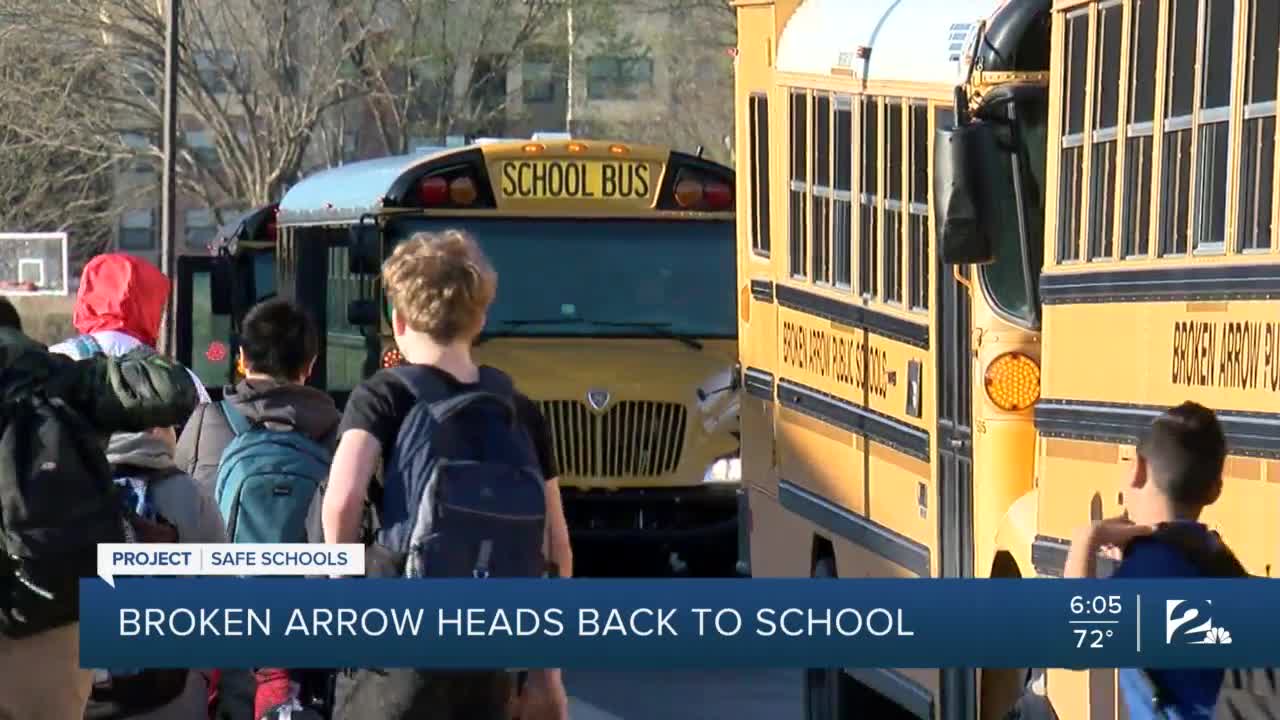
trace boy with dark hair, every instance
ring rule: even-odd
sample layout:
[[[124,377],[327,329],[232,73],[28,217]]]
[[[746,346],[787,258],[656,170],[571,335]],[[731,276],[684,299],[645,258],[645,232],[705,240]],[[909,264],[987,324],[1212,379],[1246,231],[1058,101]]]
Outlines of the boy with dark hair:
[[[0,328],[6,328],[22,332],[23,329],[20,316],[16,309],[7,298],[0,297]]]
[[[237,436],[228,413],[238,414],[237,421],[250,425],[262,424],[273,430],[292,430],[330,453],[334,449],[340,416],[331,395],[305,384],[318,356],[319,338],[315,322],[303,308],[284,299],[276,298],[261,302],[246,314],[241,326],[240,359],[245,379],[224,389],[224,402],[201,405],[183,431],[176,454],[178,466],[191,474],[204,492],[215,499],[219,468],[225,452]],[[232,669],[219,674],[216,718],[245,718],[252,708],[252,718],[262,717],[268,709],[284,704],[304,689],[309,696],[317,685],[328,678],[324,674],[259,668],[254,674]]]
[[[304,309],[284,299],[270,299],[258,304],[247,313],[242,323],[240,343],[240,360],[245,376],[238,384],[224,387],[224,400],[252,423],[263,422],[269,427],[296,429],[332,451],[340,415],[331,397],[326,393],[305,384],[316,361],[319,343],[315,322]],[[179,438],[176,456],[179,467],[190,473],[201,487],[212,496],[221,455],[234,437],[230,424],[217,403],[199,406]]]
[[[1218,500],[1223,488],[1222,473],[1227,453],[1225,435],[1212,409],[1187,401],[1157,417],[1138,445],[1135,466],[1123,489],[1124,515],[1081,528],[1072,542],[1064,570],[1064,577],[1084,578],[1096,576],[1096,558],[1100,551],[1119,552],[1121,557],[1112,578],[1167,578],[1243,574],[1243,570],[1218,535],[1198,521],[1205,507]],[[1166,710],[1181,718],[1210,718],[1223,678],[1223,670],[1153,670],[1146,673],[1122,668],[1120,682],[1132,718],[1152,717],[1152,684]],[[1212,567],[1226,567],[1224,572],[1212,571]]]

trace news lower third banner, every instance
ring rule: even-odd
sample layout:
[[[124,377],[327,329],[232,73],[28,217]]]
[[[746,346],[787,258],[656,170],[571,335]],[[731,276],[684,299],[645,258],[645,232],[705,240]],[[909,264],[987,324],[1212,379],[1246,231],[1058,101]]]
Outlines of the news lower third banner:
[[[555,580],[414,580],[214,577],[156,578],[116,577],[114,587],[98,578],[81,581],[80,649],[83,667],[405,667],[438,668],[548,667],[608,669],[772,667],[992,667],[1145,668],[1269,666],[1280,663],[1280,583],[1270,580],[816,580],[791,579]]]

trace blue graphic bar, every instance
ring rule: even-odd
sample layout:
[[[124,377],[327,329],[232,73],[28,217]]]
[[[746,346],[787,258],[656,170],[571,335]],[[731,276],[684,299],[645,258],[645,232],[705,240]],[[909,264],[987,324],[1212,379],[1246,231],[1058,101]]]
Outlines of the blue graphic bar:
[[[84,667],[430,667],[453,668],[538,667],[614,669],[770,667],[932,668],[947,667],[1187,668],[1268,666],[1280,663],[1280,583],[1272,580],[742,580],[407,580],[268,578],[118,578],[114,589],[98,578],[81,581],[81,662]]]

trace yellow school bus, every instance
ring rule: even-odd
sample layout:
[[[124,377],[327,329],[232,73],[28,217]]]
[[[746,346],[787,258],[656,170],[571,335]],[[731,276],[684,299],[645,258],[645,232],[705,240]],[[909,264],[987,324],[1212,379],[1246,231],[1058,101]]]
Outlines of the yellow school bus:
[[[1271,577],[1280,558],[1280,255],[1275,230],[1275,168],[1277,48],[1280,43],[1280,10],[1274,0],[1130,0],[1126,2],[1060,2],[1053,7],[1044,258],[1040,289],[1043,312],[1043,396],[1036,409],[1038,489],[1033,561],[1040,575],[1060,575],[1067,539],[1078,526],[1122,511],[1117,482],[1130,472],[1136,439],[1157,413],[1188,399],[1217,409],[1230,447],[1222,498],[1207,510],[1203,520],[1221,533],[1251,573]],[[1113,670],[1047,672],[1048,698],[1061,717],[1122,717]]]
[[[317,311],[325,333],[313,381],[342,400],[359,381],[380,367],[400,362],[377,272],[396,244],[416,233],[458,228],[474,235],[499,272],[498,294],[475,352],[479,361],[509,371],[522,391],[539,403],[552,431],[573,539],[605,542],[666,544],[689,564],[734,570],[740,479],[737,424],[733,171],[698,155],[621,141],[562,138],[484,141],[461,147],[422,149],[412,155],[359,162],[316,174],[292,187],[278,205],[279,292]]]
[[[1280,464],[1280,354],[1274,188],[1277,10],[1262,0],[973,0],[861,3],[739,0],[736,112],[740,159],[739,294],[744,484],[748,487],[752,566],[755,576],[1059,577],[1072,529],[1119,510],[1119,483],[1131,465],[1137,435],[1158,411],[1190,398],[1220,409],[1232,448],[1224,497],[1207,515],[1254,573],[1269,574],[1276,559]],[[1120,710],[1114,670],[818,670],[805,673],[808,718],[870,717],[1002,718],[1017,701],[1021,717],[1113,718]]]

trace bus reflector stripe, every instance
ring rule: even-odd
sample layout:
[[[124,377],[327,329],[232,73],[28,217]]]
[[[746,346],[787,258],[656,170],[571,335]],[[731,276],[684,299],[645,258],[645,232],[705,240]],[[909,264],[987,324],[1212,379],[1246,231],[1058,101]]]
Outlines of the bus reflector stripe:
[[[1037,429],[1042,436],[1124,444],[1133,444],[1146,431],[1153,419],[1166,410],[1165,406],[1090,402],[1059,399],[1042,399],[1035,408],[1035,421]],[[1230,454],[1256,457],[1280,458],[1280,413],[1260,413],[1225,410],[1217,410],[1217,415],[1225,433]]]
[[[787,408],[810,416],[839,428],[866,438],[923,461],[929,462],[930,437],[927,431],[908,425],[878,412],[849,403],[829,394],[782,377],[778,380],[777,391],[778,402]]]
[[[774,378],[772,373],[749,367],[744,372],[743,384],[748,394],[770,402],[774,400]]]
[[[880,335],[923,349],[929,349],[929,329],[927,325],[914,322],[858,305],[785,285],[779,284],[773,289],[777,302],[780,306],[836,322],[844,326],[865,329]]]

